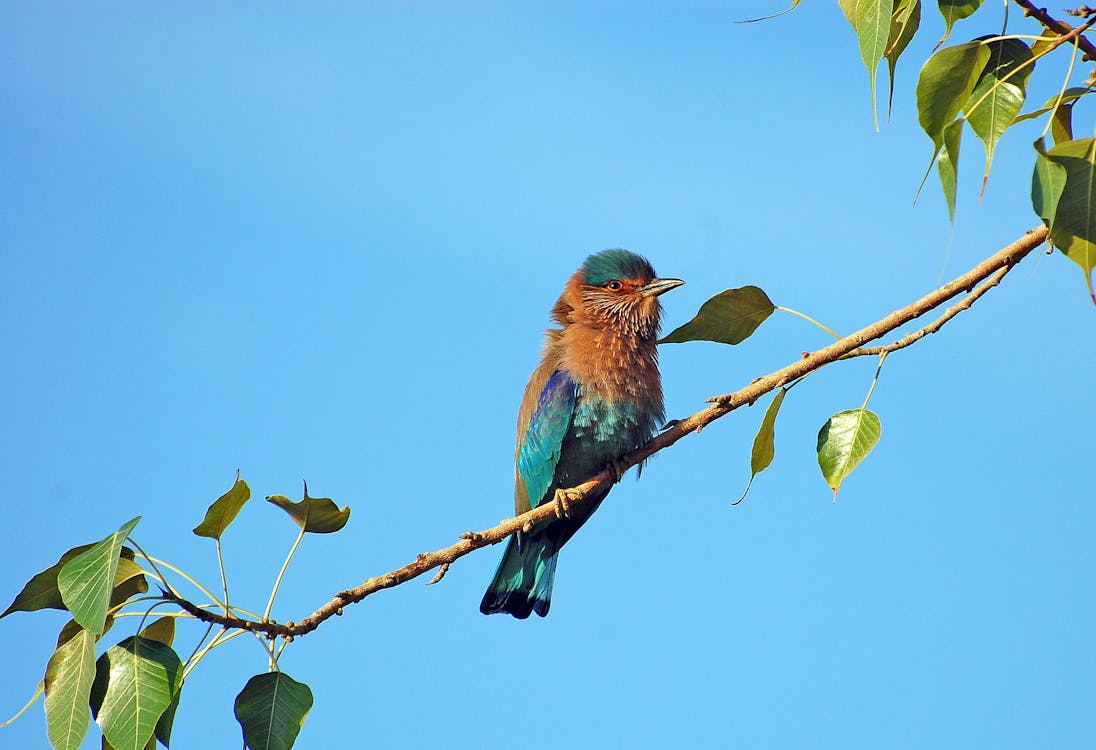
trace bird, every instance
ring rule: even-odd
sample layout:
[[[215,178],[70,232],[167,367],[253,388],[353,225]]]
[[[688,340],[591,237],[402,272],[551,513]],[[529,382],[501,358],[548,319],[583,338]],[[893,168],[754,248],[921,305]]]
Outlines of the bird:
[[[649,441],[664,421],[664,407],[657,353],[661,313],[660,295],[685,283],[677,278],[658,278],[649,260],[628,250],[610,249],[590,255],[571,277],[551,311],[551,319],[560,326],[547,329],[541,362],[529,379],[518,412],[515,458],[515,515],[545,503],[557,502],[557,516],[511,536],[479,608],[483,614],[507,613],[519,619],[548,614],[559,551],[596,510],[611,488],[599,489],[585,502],[569,509],[564,491],[608,468],[619,481],[618,459]]]

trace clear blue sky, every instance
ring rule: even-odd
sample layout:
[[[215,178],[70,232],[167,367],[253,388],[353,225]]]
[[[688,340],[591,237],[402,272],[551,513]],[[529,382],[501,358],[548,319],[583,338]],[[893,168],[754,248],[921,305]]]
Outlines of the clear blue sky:
[[[0,2],[0,28],[0,460],[8,507],[0,587],[5,602],[64,549],[102,537],[139,513],[142,546],[217,584],[213,543],[189,533],[240,468],[256,497],[224,539],[234,599],[260,609],[296,528],[262,496],[310,490],[354,508],[344,533],[305,540],[274,615],[298,620],[341,590],[499,520],[511,512],[513,420],[557,292],[589,252],[626,246],[688,284],[664,297],[669,331],[721,289],[750,284],[844,332],[875,320],[968,268],[1037,223],[1028,199],[1035,123],[1003,140],[984,201],[977,202],[982,146],[967,132],[954,238],[933,176],[917,207],[911,200],[931,152],[913,111],[915,74],[943,26],[929,3],[922,35],[900,67],[893,122],[873,133],[866,77],[852,33],[834,3],[812,2],[769,24],[734,25],[782,6],[756,2],[192,4]],[[1078,268],[1061,257],[1038,256],[935,336],[889,358],[871,404],[884,423],[881,443],[832,502],[813,455],[817,430],[832,413],[861,404],[875,365],[865,359],[828,368],[789,394],[777,425],[777,459],[738,508],[761,406],[739,412],[654,458],[639,484],[629,475],[562,555],[551,616],[522,622],[476,611],[500,550],[483,550],[455,564],[441,586],[412,583],[369,599],[290,647],[282,663],[317,699],[297,747],[396,747],[1091,748],[1095,743],[1096,621],[1091,380],[1096,369],[1096,325]],[[793,317],[775,317],[739,348],[690,343],[661,349],[668,415],[678,418],[827,342],[824,334]],[[173,747],[238,747],[232,698],[266,664],[258,646],[240,638],[205,661],[184,692]],[[33,691],[64,615],[40,612],[0,620],[0,712],[10,716]],[[46,748],[40,706],[0,735],[1,747]],[[999,2],[956,28],[957,41],[1000,28]],[[1037,70],[1032,99],[1040,103],[1059,82]],[[184,653],[200,632],[191,626],[178,637]],[[133,631],[129,619],[107,636],[115,642]]]

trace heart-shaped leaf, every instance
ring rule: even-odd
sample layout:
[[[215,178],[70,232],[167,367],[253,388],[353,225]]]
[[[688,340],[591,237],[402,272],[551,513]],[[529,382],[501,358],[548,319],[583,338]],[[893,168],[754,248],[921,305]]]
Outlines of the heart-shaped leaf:
[[[881,436],[881,423],[876,414],[864,408],[840,412],[831,417],[820,430],[817,442],[818,461],[824,477],[834,493],[834,501],[843,482],[853,470],[874,448]]]
[[[272,672],[258,675],[250,679],[236,699],[234,708],[236,717],[241,725],[246,746],[252,750],[290,750],[313,704],[313,694],[308,686],[294,680],[283,672]]]
[[[143,750],[153,736],[155,728],[161,717],[169,707],[177,691],[182,674],[182,663],[171,647],[159,641],[133,636],[106,651],[98,660],[90,698],[92,709],[107,741],[116,750]]]

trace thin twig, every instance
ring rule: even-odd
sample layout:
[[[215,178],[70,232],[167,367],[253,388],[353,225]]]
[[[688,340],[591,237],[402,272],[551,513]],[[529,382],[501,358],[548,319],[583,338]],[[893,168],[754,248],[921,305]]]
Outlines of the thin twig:
[[[927,335],[937,332],[946,323],[962,311],[969,309],[974,302],[988,290],[998,285],[1003,277],[1010,271],[1013,266],[1009,265],[1002,267],[960,302],[949,308],[942,316],[932,323],[888,345],[872,347],[860,347],[844,355],[842,359],[889,353],[909,346]]]
[[[1084,52],[1083,61],[1089,61],[1096,60],[1096,48],[1081,32],[1070,25],[1051,17],[1044,8],[1038,8],[1029,0],[1014,0],[1016,4],[1023,8],[1025,15],[1033,17],[1046,28],[1062,36],[1074,34],[1077,38],[1078,45]]]
[[[944,286],[878,321],[767,376],[757,379],[738,391],[709,399],[710,406],[672,425],[640,448],[622,457],[611,471],[607,469],[568,491],[571,510],[587,500],[594,491],[613,482],[620,472],[641,462],[689,434],[701,431],[705,426],[744,405],[751,404],[767,393],[790,383],[861,348],[864,344],[882,337],[996,275],[1016,264],[1047,239],[1047,227],[1040,226]],[[500,542],[518,531],[555,517],[555,504],[549,502],[481,532],[466,532],[458,543],[433,552],[419,554],[414,562],[388,573],[368,579],[356,587],[337,593],[333,599],[299,622],[254,621],[207,611],[170,593],[165,595],[187,612],[204,621],[269,636],[300,636],[311,632],[330,617],[342,614],[343,608],[383,589],[394,587],[434,569],[445,566],[477,549]],[[973,290],[964,302],[972,302]],[[941,327],[950,317],[937,321]]]

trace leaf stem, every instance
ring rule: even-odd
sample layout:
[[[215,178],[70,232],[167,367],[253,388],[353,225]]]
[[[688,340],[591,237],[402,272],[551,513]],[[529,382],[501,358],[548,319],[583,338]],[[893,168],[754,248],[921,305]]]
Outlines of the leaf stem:
[[[195,579],[180,569],[165,561],[154,558],[147,558],[151,562],[158,563],[179,575],[197,588],[208,597],[212,601],[222,608],[228,610],[227,602],[223,602],[217,597],[207,588]]]
[[[303,525],[288,554],[275,581],[269,600],[262,619],[264,622],[269,620],[275,599],[287,569],[296,551],[305,535],[305,530]]]
[[[842,337],[826,326],[814,319],[798,311],[782,306],[776,306],[776,309],[795,315],[811,323],[820,328],[838,340],[841,340]]]
[[[882,366],[889,352],[887,351],[880,352],[878,365],[870,387],[864,402],[861,408],[861,412],[865,411],[876,386],[878,382]]]
[[[152,612],[153,610],[162,605],[173,604],[170,600],[161,599],[155,603],[145,611],[142,613],[132,613],[135,614],[142,614],[142,618],[138,626],[138,634],[144,630],[146,621],[148,617]],[[182,613],[172,613],[177,615]]]
[[[209,623],[209,626],[201,638],[188,658],[184,661],[184,665],[189,665],[201,649],[206,640],[209,636],[214,626],[214,623]],[[222,628],[222,631],[228,628]]]
[[[6,727],[14,722],[18,719],[37,702],[44,692],[45,682],[43,678],[39,683],[34,693],[31,698],[23,708],[19,710],[16,714],[6,721],[0,722],[0,728]]]
[[[188,660],[189,664],[184,670],[182,680],[184,681],[198,664],[212,649],[229,641],[245,633],[247,631],[237,630],[226,636],[221,637],[227,629],[226,628],[213,638],[208,645],[203,648]]]
[[[227,615],[230,611],[230,607],[227,578],[223,557],[221,539],[219,535],[215,539],[218,564],[221,576],[224,594],[224,607]]]
[[[169,593],[173,595],[177,595],[173,588],[159,569],[156,563],[160,562],[170,569],[174,569],[168,565],[149,556],[137,542],[129,535],[126,540],[133,544],[133,545],[149,564],[155,573],[157,578],[163,583]]]
[[[162,613],[159,617],[169,617],[187,619],[196,619],[194,616],[184,611]],[[143,617],[148,613],[139,611],[137,612],[121,612],[114,615],[115,619],[130,616],[139,616]],[[163,603],[171,603],[163,600],[159,600]]]
[[[1062,86],[1052,111],[1052,116],[1048,119],[1043,131],[1041,137],[1045,139],[1047,133],[1050,129],[1054,120],[1054,114],[1060,105],[1063,98],[1074,69],[1079,48],[1076,37],[1073,41],[1073,51],[1070,64],[1065,78],[1063,81]]]

